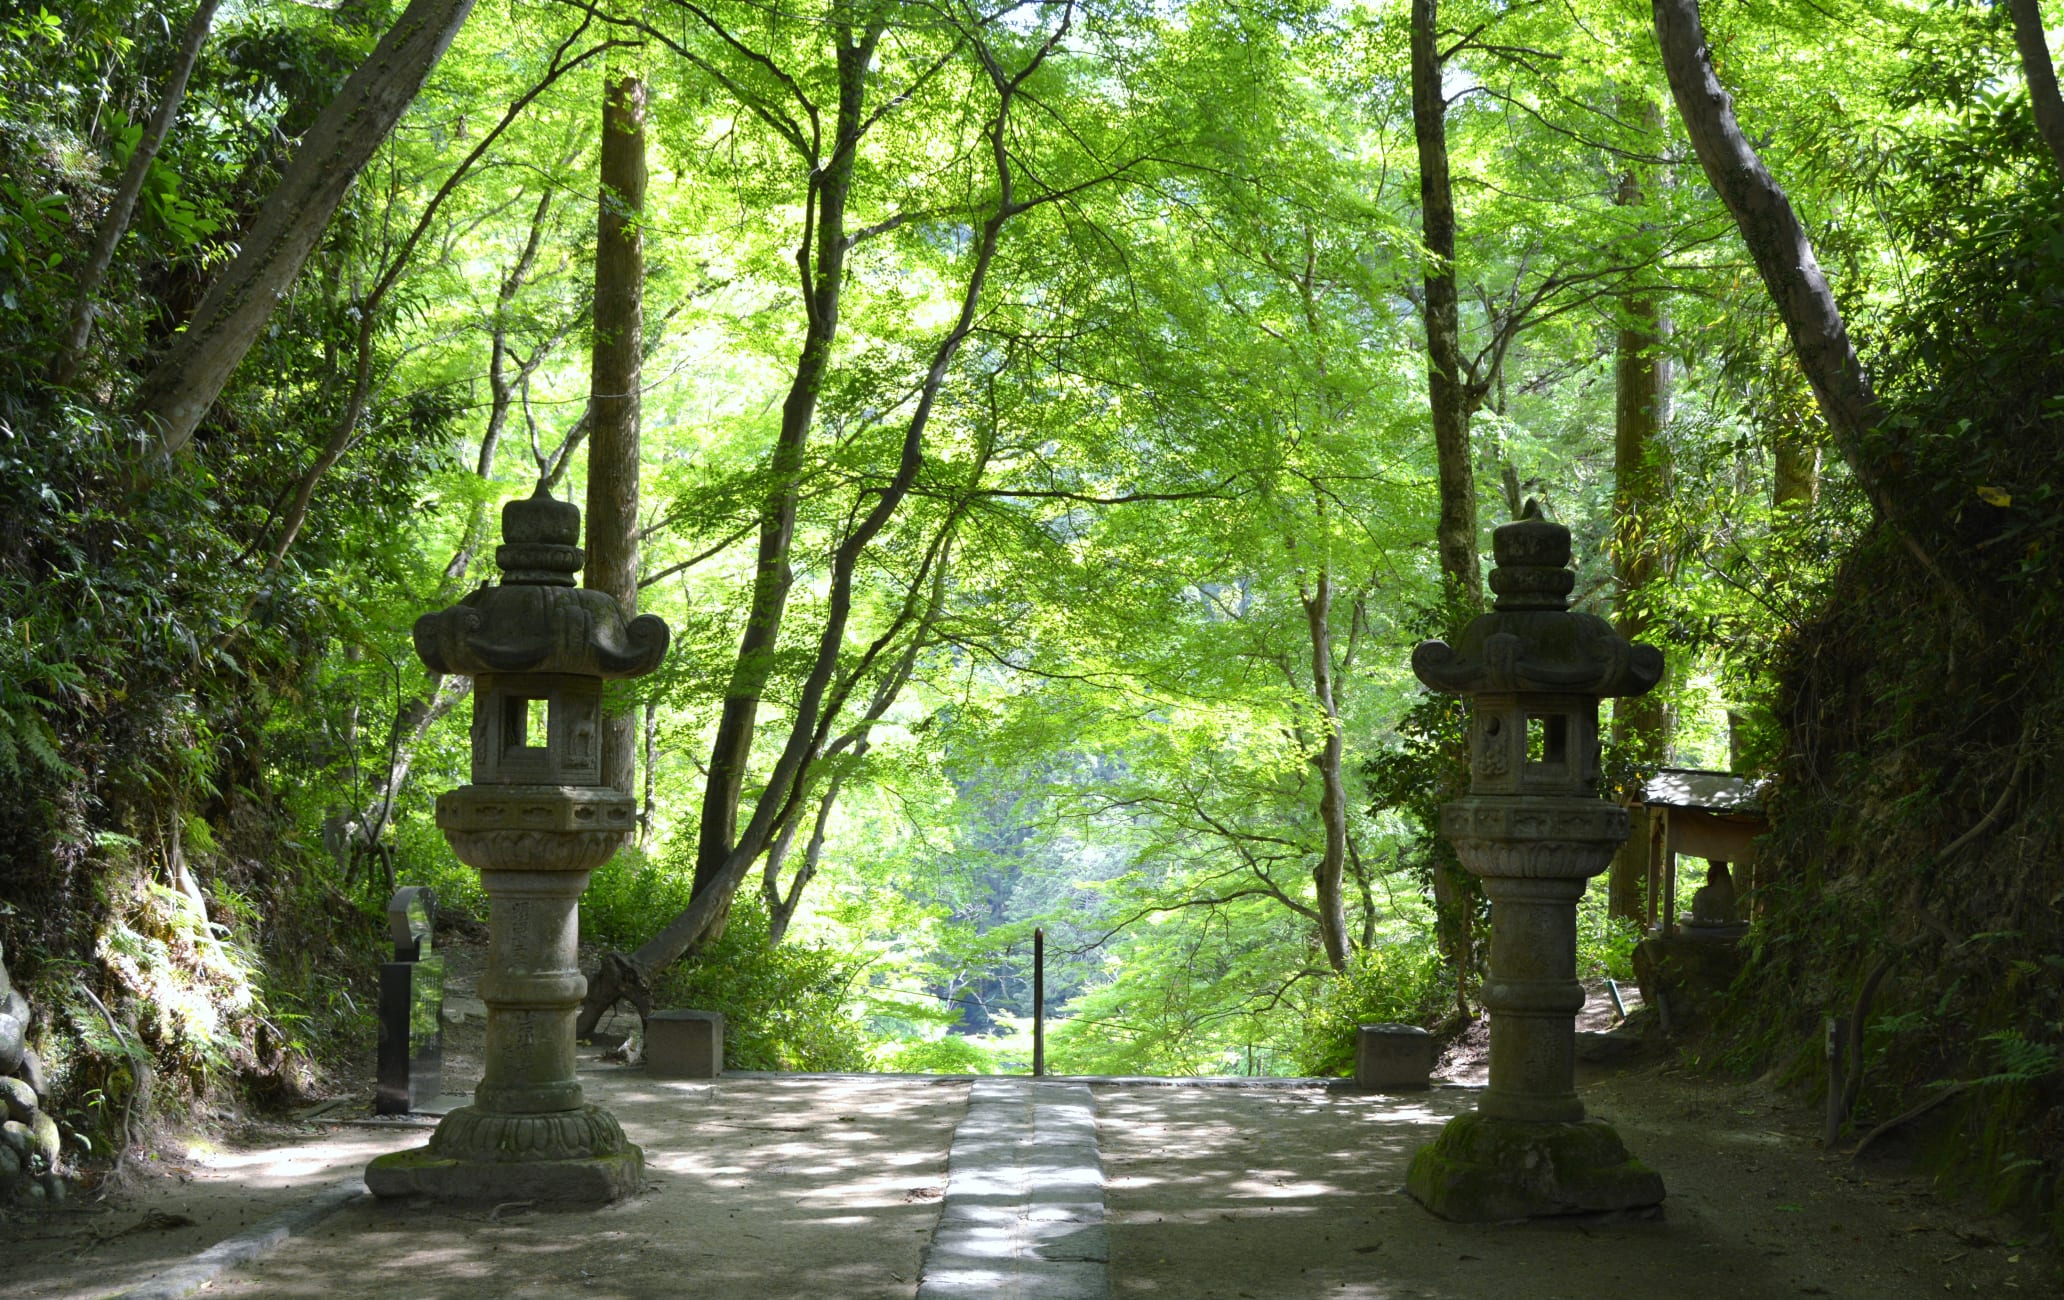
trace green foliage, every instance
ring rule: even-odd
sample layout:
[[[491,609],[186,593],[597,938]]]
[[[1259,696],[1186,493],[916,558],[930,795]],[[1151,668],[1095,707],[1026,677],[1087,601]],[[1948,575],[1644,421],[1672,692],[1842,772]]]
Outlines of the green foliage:
[[[693,956],[661,973],[655,981],[656,1004],[719,1012],[725,1016],[725,1059],[727,1068],[808,1072],[865,1070],[870,1068],[873,1043],[865,1025],[852,1010],[856,982],[866,964],[865,958],[826,946],[791,943],[768,946],[768,916],[755,899],[741,897],[734,903],[723,936]]]
[[[580,923],[582,942],[608,948],[631,950],[648,937],[656,921],[671,917],[687,907],[693,877],[686,865],[671,853],[656,859],[634,846],[625,846],[592,875],[580,901]]]
[[[1600,877],[1592,883],[1579,903],[1577,919],[1577,968],[1580,977],[1606,977],[1625,982],[1633,980],[1632,953],[1641,936],[1640,927],[1631,920],[1610,916],[1604,878]]]
[[[903,1073],[987,1075],[997,1073],[998,1065],[995,1054],[979,1041],[966,1036],[949,1034],[935,1039],[910,1042],[888,1053],[882,1060],[883,1069]]]
[[[1354,1070],[1357,1027],[1366,1024],[1393,1023],[1428,1025],[1441,1016],[1447,998],[1442,956],[1431,942],[1423,941],[1365,948],[1357,952],[1347,972],[1330,980],[1303,1025],[1301,1040],[1295,1049],[1299,1073],[1314,1076],[1344,1075]]]

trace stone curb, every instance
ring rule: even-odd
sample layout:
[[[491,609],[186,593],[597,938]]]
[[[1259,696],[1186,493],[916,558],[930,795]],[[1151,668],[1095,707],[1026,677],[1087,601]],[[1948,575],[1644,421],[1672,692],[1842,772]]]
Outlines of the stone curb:
[[[939,1223],[925,1252],[917,1300],[972,1296],[1005,1300],[1109,1300],[1102,1169],[1097,1142],[1094,1100],[1086,1083],[1043,1080],[979,1078],[971,1084],[967,1114],[956,1129],[949,1156],[948,1180]]]
[[[231,1268],[258,1258],[337,1210],[368,1196],[362,1176],[356,1174],[322,1189],[312,1200],[265,1220],[242,1233],[225,1240],[127,1290],[117,1293],[113,1300],[172,1300],[192,1294]]]

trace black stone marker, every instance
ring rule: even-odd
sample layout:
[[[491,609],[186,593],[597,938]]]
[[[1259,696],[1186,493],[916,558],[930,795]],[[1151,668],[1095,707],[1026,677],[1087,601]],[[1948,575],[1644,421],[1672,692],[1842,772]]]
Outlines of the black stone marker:
[[[434,952],[432,935],[434,906],[431,890],[419,886],[397,889],[387,908],[395,950],[395,960],[382,964],[379,1004],[378,1083],[374,1110],[381,1114],[400,1114],[421,1109],[441,1092],[443,957]]]

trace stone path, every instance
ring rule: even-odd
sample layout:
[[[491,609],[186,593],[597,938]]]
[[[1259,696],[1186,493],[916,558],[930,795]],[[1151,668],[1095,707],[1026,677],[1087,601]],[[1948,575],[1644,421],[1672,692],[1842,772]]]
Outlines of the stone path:
[[[967,1113],[955,1131],[941,1216],[928,1249],[918,1291],[919,1300],[971,1296],[1018,1300],[1100,1300],[1109,1295],[1103,1183],[1093,1098],[1085,1083],[986,1077],[971,1084]]]

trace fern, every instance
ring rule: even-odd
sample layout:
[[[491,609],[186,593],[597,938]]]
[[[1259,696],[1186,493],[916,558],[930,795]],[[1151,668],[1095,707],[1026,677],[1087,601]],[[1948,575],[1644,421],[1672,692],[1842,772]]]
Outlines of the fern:
[[[2060,1062],[2058,1049],[2050,1044],[2029,1041],[2017,1031],[2006,1030],[1983,1036],[1982,1041],[1995,1045],[2002,1067],[1996,1072],[1973,1081],[1980,1085],[2008,1085],[2038,1082],[2057,1072]]]

